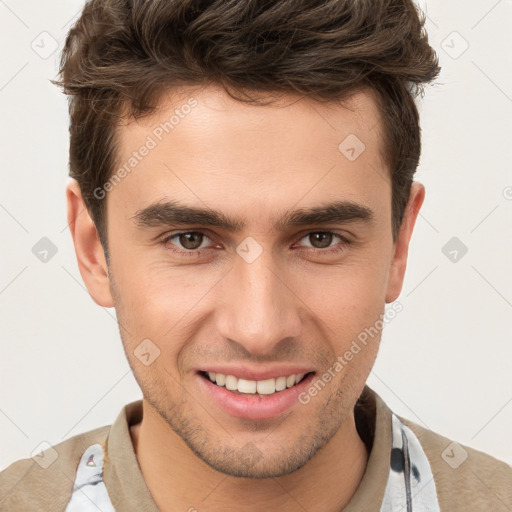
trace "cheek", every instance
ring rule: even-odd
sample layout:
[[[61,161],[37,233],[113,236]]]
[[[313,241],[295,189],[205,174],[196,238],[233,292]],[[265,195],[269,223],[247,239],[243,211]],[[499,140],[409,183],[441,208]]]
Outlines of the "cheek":
[[[355,330],[365,327],[368,322],[373,323],[384,308],[388,276],[388,268],[375,258],[361,257],[349,262],[345,262],[338,266],[318,266],[298,276],[294,288],[307,305],[333,330],[353,334]]]
[[[116,309],[123,317],[133,344],[139,339],[150,338],[163,346],[172,346],[178,348],[175,343],[182,343],[186,336],[185,330],[207,294],[212,290],[223,274],[215,270],[204,270],[174,268],[165,263],[146,263],[141,259],[137,262],[133,261],[130,265],[118,266],[114,275],[119,296],[116,300]]]
[[[304,290],[308,289],[307,303],[320,319],[316,325],[323,331],[323,335],[331,353],[331,362],[326,370],[338,376],[336,380],[340,389],[347,393],[351,390],[355,396],[359,393],[375,362],[382,333],[381,320],[385,305],[386,276],[379,267],[368,263],[345,268],[330,279],[320,281],[326,283],[324,287],[314,286],[306,287],[308,283],[304,283]]]

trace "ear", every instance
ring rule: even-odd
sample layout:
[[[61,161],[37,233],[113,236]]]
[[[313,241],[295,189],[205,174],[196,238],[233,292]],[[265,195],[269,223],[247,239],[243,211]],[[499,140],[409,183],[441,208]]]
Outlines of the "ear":
[[[99,305],[105,307],[113,307],[114,305],[110,289],[107,266],[103,248],[99,239],[96,228],[83,200],[80,188],[76,180],[71,179],[66,188],[67,210],[67,218],[74,244],[79,269],[83,280],[93,300]]]
[[[386,297],[386,303],[390,303],[397,299],[401,291],[403,283],[406,268],[409,244],[418,213],[423,203],[425,195],[425,188],[421,183],[413,182],[411,188],[409,199],[404,214],[401,226],[394,245],[394,249],[393,258],[391,264]]]

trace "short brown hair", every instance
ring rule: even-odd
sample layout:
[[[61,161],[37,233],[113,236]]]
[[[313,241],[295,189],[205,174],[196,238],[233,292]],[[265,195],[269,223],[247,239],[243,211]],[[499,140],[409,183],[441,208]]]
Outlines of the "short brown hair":
[[[77,180],[87,207],[93,219],[108,259],[105,201],[97,198],[94,192],[108,181],[116,164],[116,132],[122,115],[139,118],[154,111],[162,94],[175,86],[221,84],[230,96],[240,101],[258,104],[255,93],[296,93],[322,101],[341,100],[353,92],[368,86],[377,92],[383,125],[384,145],[392,182],[392,226],[394,240],[401,224],[421,150],[418,110],[413,99],[423,91],[423,85],[435,79],[439,72],[437,56],[428,43],[423,17],[410,0],[89,0],[69,33],[63,51],[57,84],[69,95],[70,131],[70,176]]]

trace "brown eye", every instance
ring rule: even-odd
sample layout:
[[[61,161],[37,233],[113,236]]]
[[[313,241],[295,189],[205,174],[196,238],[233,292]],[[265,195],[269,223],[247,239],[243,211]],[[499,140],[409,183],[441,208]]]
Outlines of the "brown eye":
[[[348,248],[352,243],[345,237],[332,231],[315,231],[309,233],[302,237],[302,246],[313,252],[317,255],[329,255],[340,254]]]
[[[328,247],[331,245],[333,238],[333,233],[327,232],[314,232],[309,234],[309,241],[311,242],[312,246],[319,249]]]
[[[201,245],[203,238],[203,234],[198,232],[186,232],[188,233],[183,233],[176,235],[180,243],[183,248],[191,250],[198,249]]]
[[[166,250],[179,257],[202,257],[213,249],[209,248],[207,244],[213,242],[207,235],[202,232],[197,231],[182,231],[163,238],[160,242]]]

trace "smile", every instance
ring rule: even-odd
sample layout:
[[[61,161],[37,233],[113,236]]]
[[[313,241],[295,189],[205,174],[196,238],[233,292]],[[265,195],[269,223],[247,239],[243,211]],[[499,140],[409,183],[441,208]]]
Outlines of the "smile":
[[[237,394],[270,395],[292,387],[300,383],[306,374],[304,373],[261,380],[249,380],[235,377],[235,376],[212,372],[202,372],[203,376],[207,376],[211,382]]]
[[[200,390],[210,398],[212,406],[217,407],[229,416],[254,420],[270,419],[280,415],[299,404],[298,396],[306,390],[315,376],[315,371],[306,371],[305,366],[298,366],[294,368],[254,369],[240,366],[236,368],[221,367],[209,369],[205,368],[196,372],[197,383]],[[292,371],[301,373],[291,373]]]

